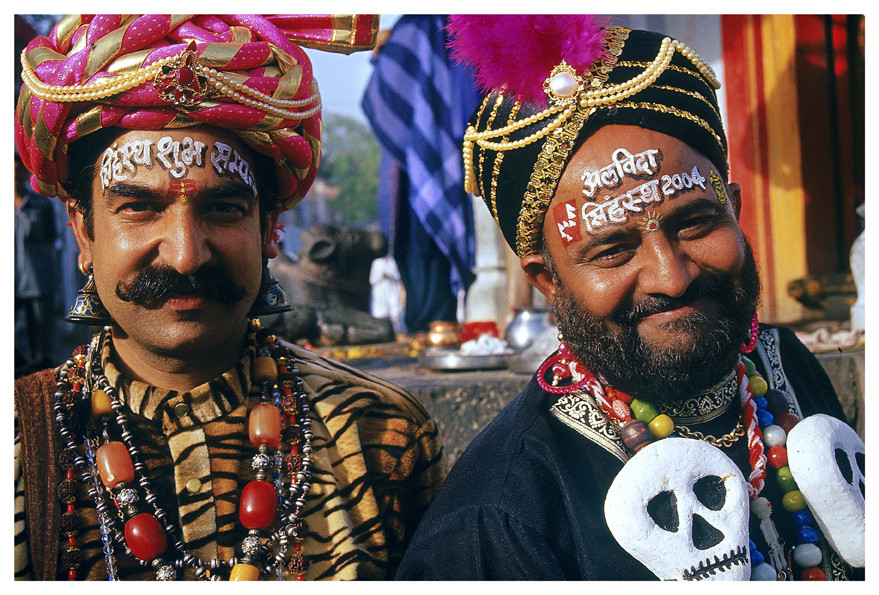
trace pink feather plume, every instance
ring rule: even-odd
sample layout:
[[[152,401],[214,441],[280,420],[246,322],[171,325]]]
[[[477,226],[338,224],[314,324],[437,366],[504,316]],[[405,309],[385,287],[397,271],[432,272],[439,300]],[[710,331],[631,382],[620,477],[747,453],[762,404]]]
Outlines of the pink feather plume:
[[[472,66],[478,85],[485,94],[503,87],[518,100],[545,105],[546,98],[542,84],[554,67],[564,60],[580,74],[585,74],[593,62],[604,54],[603,31],[610,18],[591,15],[451,15],[448,26],[450,55],[457,63],[466,62]]]

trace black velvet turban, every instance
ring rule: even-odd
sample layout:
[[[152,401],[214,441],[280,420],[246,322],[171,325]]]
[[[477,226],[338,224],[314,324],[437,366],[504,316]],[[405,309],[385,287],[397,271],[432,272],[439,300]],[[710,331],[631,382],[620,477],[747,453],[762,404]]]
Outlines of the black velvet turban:
[[[471,117],[464,143],[465,180],[469,191],[483,198],[511,247],[521,256],[538,252],[544,217],[565,167],[582,142],[601,127],[611,124],[635,125],[678,138],[703,154],[715,165],[725,183],[728,176],[727,145],[715,92],[719,85],[711,68],[686,46],[658,33],[614,27],[602,29],[604,50],[599,58],[586,68],[570,68],[567,63],[546,73],[547,79],[543,86],[547,102],[522,100],[508,88],[491,90]],[[573,92],[574,77],[580,77]]]

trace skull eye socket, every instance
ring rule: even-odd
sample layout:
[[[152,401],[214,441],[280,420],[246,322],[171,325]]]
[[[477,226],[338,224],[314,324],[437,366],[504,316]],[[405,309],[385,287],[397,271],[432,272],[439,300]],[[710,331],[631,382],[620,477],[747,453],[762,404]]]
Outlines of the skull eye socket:
[[[647,505],[647,510],[649,515],[658,526],[665,530],[673,533],[678,531],[679,525],[679,520],[677,510],[677,501],[674,492],[668,491],[664,491],[651,498]]]
[[[693,491],[698,501],[709,509],[715,511],[722,509],[724,505],[726,496],[726,488],[723,479],[717,476],[709,475],[696,481],[693,487]]]
[[[855,459],[860,471],[861,478],[865,478],[865,453],[861,452],[855,452]],[[862,497],[865,497],[865,485],[864,481],[859,480],[859,487]]]
[[[834,452],[837,465],[846,482],[853,486],[854,474],[854,470],[852,469],[850,460],[846,452],[841,449],[837,448]],[[865,454],[862,452],[855,452],[855,462],[861,477],[865,477]],[[865,487],[864,482],[859,480],[858,487],[862,496],[865,496]]]
[[[837,448],[834,452],[837,465],[841,474],[842,474],[845,480],[848,484],[852,484],[853,478],[853,471],[847,454],[844,450]]]

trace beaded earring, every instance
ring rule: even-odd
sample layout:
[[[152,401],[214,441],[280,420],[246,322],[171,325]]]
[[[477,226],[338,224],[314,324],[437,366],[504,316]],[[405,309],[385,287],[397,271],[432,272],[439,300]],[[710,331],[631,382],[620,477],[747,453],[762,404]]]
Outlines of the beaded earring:
[[[756,312],[752,318],[749,334],[749,340],[748,344],[742,346],[740,351],[744,354],[752,352],[756,347],[759,336],[759,324]]]
[[[571,354],[564,342],[563,335],[559,333],[560,344],[557,353],[545,361],[538,370],[537,380],[542,389],[553,394],[563,394],[582,389],[594,377],[576,357]],[[547,380],[548,372],[552,372],[552,380]]]
[[[104,326],[112,323],[112,319],[103,305],[97,291],[93,273],[93,267],[89,267],[88,273],[80,266],[80,271],[88,277],[85,286],[78,291],[75,301],[65,319],[71,323],[95,326]]]
[[[291,310],[292,308],[284,291],[277,279],[272,276],[268,266],[268,259],[264,258],[261,284],[259,293],[248,315],[254,318],[285,312]]]

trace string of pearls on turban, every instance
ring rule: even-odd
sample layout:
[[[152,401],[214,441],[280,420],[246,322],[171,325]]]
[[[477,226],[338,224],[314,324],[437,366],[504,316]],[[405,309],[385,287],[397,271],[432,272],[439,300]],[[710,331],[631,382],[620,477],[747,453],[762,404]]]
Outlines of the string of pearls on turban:
[[[596,88],[586,88],[581,77],[574,75],[574,83],[570,81],[573,70],[563,62],[553,70],[546,82],[545,89],[550,98],[550,107],[503,127],[477,132],[474,126],[470,125],[465,133],[463,147],[463,156],[465,175],[464,185],[467,192],[477,192],[472,155],[474,142],[483,149],[499,152],[521,148],[529,145],[561,127],[579,109],[586,110],[613,105],[643,90],[653,84],[668,67],[675,53],[679,52],[688,59],[715,89],[721,87],[712,68],[691,49],[681,42],[667,37],[662,40],[659,52],[647,68],[627,81],[603,88],[600,78],[593,78]],[[534,133],[517,140],[494,142],[490,139],[501,138],[559,113],[559,116]]]
[[[131,73],[115,76],[102,77],[90,83],[78,85],[50,85],[42,82],[31,68],[26,58],[27,48],[21,53],[22,80],[35,96],[47,101],[64,102],[94,101],[131,90],[154,78],[164,64],[176,59],[176,56],[167,57],[156,62],[147,67]]]
[[[22,80],[34,95],[44,100],[56,102],[85,102],[96,101],[134,89],[156,78],[164,66],[180,58],[187,50],[178,55],[165,57],[144,68],[128,73],[100,78],[90,83],[79,85],[51,85],[41,82],[28,63],[25,50],[21,53]],[[319,93],[314,93],[305,98],[297,100],[277,99],[250,87],[231,76],[213,68],[206,68],[196,62],[193,66],[195,73],[204,76],[209,84],[221,95],[247,106],[281,118],[300,119],[310,118],[319,112],[321,108]],[[297,108],[311,106],[308,110],[299,112],[290,111],[286,108]]]

